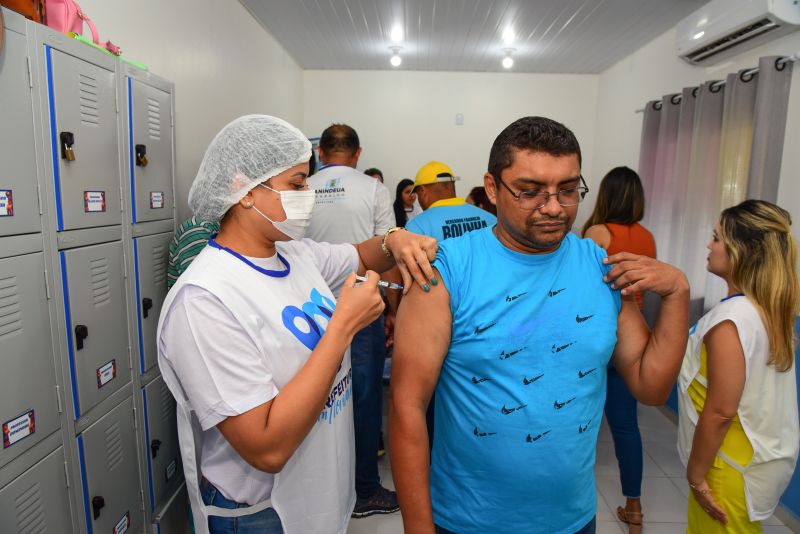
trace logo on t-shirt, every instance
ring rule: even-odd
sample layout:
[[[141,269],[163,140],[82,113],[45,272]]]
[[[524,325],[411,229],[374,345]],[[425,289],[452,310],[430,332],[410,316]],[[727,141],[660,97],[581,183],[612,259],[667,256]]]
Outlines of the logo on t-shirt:
[[[282,312],[282,320],[285,327],[305,346],[310,350],[314,349],[324,333],[328,322],[332,316],[336,305],[333,300],[323,295],[315,288],[310,293],[309,300],[299,308],[295,306],[286,306]],[[319,322],[324,319],[324,326]]]
[[[443,239],[446,239],[459,236],[471,231],[487,227],[486,221],[477,216],[472,217],[445,220],[441,228]]]

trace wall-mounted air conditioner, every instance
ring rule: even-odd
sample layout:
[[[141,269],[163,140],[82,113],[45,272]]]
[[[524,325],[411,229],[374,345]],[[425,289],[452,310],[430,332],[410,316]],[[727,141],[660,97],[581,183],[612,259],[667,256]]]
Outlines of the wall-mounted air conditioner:
[[[706,64],[713,63],[742,52],[800,28],[800,0],[713,0],[678,23],[676,30],[676,45],[678,55],[686,61],[693,64]]]

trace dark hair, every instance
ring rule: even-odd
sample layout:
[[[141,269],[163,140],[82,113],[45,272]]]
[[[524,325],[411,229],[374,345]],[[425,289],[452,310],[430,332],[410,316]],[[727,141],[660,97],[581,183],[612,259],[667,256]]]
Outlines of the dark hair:
[[[583,236],[591,226],[599,224],[612,223],[629,225],[639,221],[644,217],[645,201],[643,186],[637,173],[628,167],[622,166],[611,169],[604,177],[599,187],[598,195],[593,212],[584,225],[582,232]]]
[[[327,128],[323,132],[320,139],[319,146],[326,154],[336,152],[345,152],[353,156],[360,147],[359,137],[353,128],[345,124],[333,124]]]
[[[309,166],[309,170],[308,175],[309,177],[313,175],[316,171],[316,159],[315,154],[313,148],[312,149],[310,158],[308,162]]]
[[[403,202],[402,194],[404,189],[409,186],[415,183],[409,179],[403,179],[397,184],[396,191],[396,195],[393,206],[396,222],[396,226],[400,227],[404,227],[407,222],[407,216]]]
[[[384,179],[382,171],[376,168],[369,168],[364,171],[364,174],[371,176],[376,174],[380,176],[380,180],[382,183]]]
[[[524,150],[536,152],[542,152],[554,156],[577,155],[579,166],[582,162],[580,146],[573,132],[561,123],[542,117],[523,117],[510,124],[497,136],[491,148],[488,167],[488,172],[494,177],[496,184],[503,170],[513,165],[515,150]]]
[[[496,215],[496,206],[490,202],[485,190],[485,187],[479,186],[472,189],[468,195],[472,199],[475,206]]]

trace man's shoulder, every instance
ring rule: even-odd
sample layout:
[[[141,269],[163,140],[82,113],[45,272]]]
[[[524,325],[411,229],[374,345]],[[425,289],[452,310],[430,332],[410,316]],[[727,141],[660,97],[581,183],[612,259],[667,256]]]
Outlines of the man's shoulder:
[[[310,187],[315,189],[326,188],[334,188],[342,183],[351,183],[361,185],[373,185],[378,182],[374,179],[351,167],[342,165],[334,165],[322,169],[307,179]]]

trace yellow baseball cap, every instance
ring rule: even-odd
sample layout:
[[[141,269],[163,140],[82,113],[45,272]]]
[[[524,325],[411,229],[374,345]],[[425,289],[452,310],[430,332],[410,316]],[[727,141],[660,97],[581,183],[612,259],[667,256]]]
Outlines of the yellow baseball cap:
[[[435,161],[430,161],[421,167],[415,177],[414,188],[421,185],[427,185],[439,182],[447,182],[459,180],[459,177],[454,176],[451,168],[447,165],[441,162]]]

